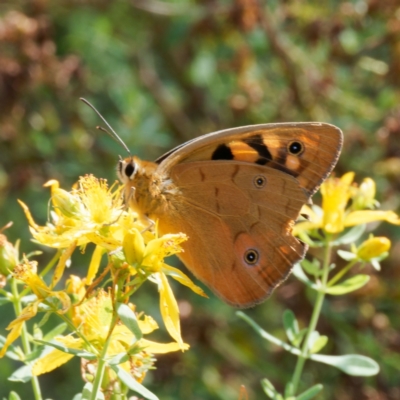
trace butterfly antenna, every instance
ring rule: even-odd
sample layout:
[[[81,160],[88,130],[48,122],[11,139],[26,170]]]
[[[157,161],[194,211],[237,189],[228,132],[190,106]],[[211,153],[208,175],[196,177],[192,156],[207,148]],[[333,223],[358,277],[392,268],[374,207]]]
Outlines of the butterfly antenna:
[[[111,133],[107,130],[101,126],[97,126],[96,128],[106,133],[123,146],[131,157],[131,153],[129,149],[123,141],[110,125],[100,113],[89,101],[84,98],[80,98],[81,102],[82,101],[95,111],[96,113],[102,120],[107,126],[110,129]]]

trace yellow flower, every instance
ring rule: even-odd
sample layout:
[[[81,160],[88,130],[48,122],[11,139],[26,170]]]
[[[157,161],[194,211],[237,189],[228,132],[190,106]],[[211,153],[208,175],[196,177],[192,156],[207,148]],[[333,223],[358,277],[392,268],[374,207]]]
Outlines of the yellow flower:
[[[301,222],[295,225],[293,232],[296,235],[300,235],[304,232],[320,229],[324,230],[326,233],[337,234],[341,232],[347,227],[378,221],[386,221],[393,224],[400,225],[400,219],[393,211],[363,210],[357,209],[360,207],[368,208],[378,203],[373,198],[375,191],[375,186],[371,178],[366,179],[359,188],[353,185],[354,173],[350,172],[339,178],[329,178],[321,185],[322,203],[322,210],[319,206],[314,206],[310,209],[307,205],[303,208],[302,212],[309,215],[310,220]],[[356,199],[357,203],[357,207],[349,207],[348,203],[350,199]]]
[[[358,258],[366,262],[372,262],[375,260],[379,260],[387,254],[391,247],[391,243],[389,239],[385,237],[371,237],[364,241],[356,250],[356,254]],[[372,263],[375,268],[376,264]]]
[[[37,263],[33,261],[30,262],[25,259],[23,264],[16,266],[13,272],[15,278],[25,283],[32,291],[36,296],[36,300],[31,303],[21,311],[21,313],[15,320],[10,323],[6,329],[10,331],[6,339],[6,341],[0,353],[0,358],[3,357],[9,346],[12,343],[20,336],[23,325],[26,321],[34,317],[37,313],[39,305],[45,301],[48,306],[51,298],[58,300],[57,312],[62,313],[67,312],[70,306],[70,299],[68,295],[60,290],[60,292],[52,291],[50,287],[37,275]]]
[[[100,180],[89,174],[79,179],[78,187],[69,192],[60,189],[57,181],[53,180],[46,184],[51,187],[53,209],[51,213],[52,221],[45,226],[38,226],[32,217],[28,208],[23,202],[19,201],[23,208],[29,222],[32,235],[41,244],[56,248],[68,248],[71,243],[76,241],[78,246],[84,245],[90,242],[100,245],[112,251],[121,246],[121,224],[115,222],[120,222],[128,215],[122,209],[121,187],[116,189],[114,184],[110,189],[105,180]]]
[[[183,251],[179,244],[188,238],[183,234],[167,234],[161,237],[154,236],[146,244],[143,236],[135,229],[133,229],[125,235],[123,248],[126,259],[131,264],[131,275],[142,275],[157,284],[160,296],[160,309],[163,320],[168,331],[172,338],[183,348],[184,344],[181,335],[178,305],[168,281],[166,275],[168,275],[182,284],[189,287],[196,293],[206,297],[202,289],[195,285],[188,276],[181,271],[165,264],[164,258]]]
[[[120,365],[138,381],[142,381],[146,373],[152,366],[154,362],[153,354],[189,349],[187,344],[180,345],[176,343],[158,343],[142,338],[137,338],[121,321],[110,331],[113,319],[113,305],[110,296],[107,292],[101,291],[94,297],[74,308],[75,315],[73,322],[81,334],[78,338],[70,336],[57,336],[54,341],[69,348],[85,351],[99,355],[111,333],[111,337],[107,350],[106,359],[110,360],[114,357],[124,353],[130,356]],[[51,371],[70,360],[75,355],[55,349],[34,363],[33,374],[38,375]],[[140,316],[138,320],[138,325],[143,335],[149,334],[158,328],[156,323],[150,316]],[[79,281],[75,277],[70,284],[79,291]]]

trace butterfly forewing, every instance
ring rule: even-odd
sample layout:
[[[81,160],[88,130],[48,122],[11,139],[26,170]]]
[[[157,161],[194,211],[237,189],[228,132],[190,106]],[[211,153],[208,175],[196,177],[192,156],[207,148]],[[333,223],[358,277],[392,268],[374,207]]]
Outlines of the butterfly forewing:
[[[251,126],[216,132],[193,140],[168,153],[168,157],[163,157],[159,159],[161,171],[170,169],[174,164],[210,160],[242,161],[266,166],[283,171],[297,178],[301,186],[312,196],[336,164],[342,144],[342,132],[336,127],[328,124],[316,123],[298,123],[296,124],[268,124]]]

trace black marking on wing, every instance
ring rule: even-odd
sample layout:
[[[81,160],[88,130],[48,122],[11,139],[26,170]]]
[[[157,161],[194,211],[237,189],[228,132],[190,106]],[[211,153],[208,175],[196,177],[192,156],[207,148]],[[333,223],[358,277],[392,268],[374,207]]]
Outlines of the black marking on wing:
[[[270,161],[272,161],[272,156],[264,142],[261,135],[256,135],[248,139],[245,139],[244,142],[255,150],[256,150],[259,156],[258,160],[255,162],[260,165],[264,165],[268,163]]]
[[[224,144],[220,144],[214,151],[212,155],[212,160],[233,160],[234,158],[234,156],[229,146],[228,146]]]

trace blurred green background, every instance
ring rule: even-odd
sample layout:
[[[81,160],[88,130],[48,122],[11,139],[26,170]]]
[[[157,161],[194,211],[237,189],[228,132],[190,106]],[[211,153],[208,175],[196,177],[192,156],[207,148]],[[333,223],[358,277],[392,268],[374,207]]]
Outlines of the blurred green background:
[[[1,0],[0,8],[0,226],[11,220],[15,223],[7,232],[10,242],[22,238],[21,248],[25,253],[38,248],[31,242],[26,220],[16,200],[21,199],[28,204],[36,220],[42,224],[46,221],[49,191],[41,186],[49,179],[57,179],[66,190],[82,175],[89,173],[114,181],[117,155],[125,156],[124,150],[107,135],[94,129],[100,122],[96,114],[78,99],[82,96],[91,101],[120,135],[134,154],[152,160],[174,146],[199,135],[221,129],[250,124],[290,121],[325,121],[339,126],[345,134],[344,149],[336,170],[337,175],[353,169],[359,181],[368,175],[376,180],[382,208],[400,211],[400,6],[397,0],[318,1],[194,0],[97,0]],[[192,346],[189,352],[160,356],[155,369],[143,382],[162,399],[238,399],[240,384],[246,385],[250,400],[266,398],[258,381],[266,376],[280,389],[293,373],[295,358],[263,341],[235,315],[235,311],[211,295],[207,301],[176,285],[176,293],[182,308],[182,337]],[[381,224],[375,234],[389,236],[393,242],[391,254],[379,274],[367,267],[372,276],[367,286],[351,295],[327,300],[318,329],[331,339],[323,352],[332,354],[359,353],[372,357],[380,364],[381,374],[367,379],[350,377],[329,366],[308,363],[303,378],[304,388],[319,381],[326,386],[320,399],[394,400],[400,398],[400,253],[400,228]],[[291,308],[304,326],[310,318],[312,295],[292,276],[266,303],[246,312],[271,333],[283,337],[281,318],[284,308]],[[69,399],[82,388],[78,360],[73,360],[64,367],[40,378],[45,398]],[[11,383],[6,379],[19,364],[3,358],[0,362],[0,398],[14,388],[24,400],[32,398],[30,384]],[[139,308],[155,313],[158,307],[157,292],[148,286],[136,302]],[[0,328],[2,332],[12,317],[12,310],[4,305],[1,309]],[[43,266],[53,253],[43,248],[44,254],[38,259]],[[85,271],[85,263],[79,260],[75,271]]]

